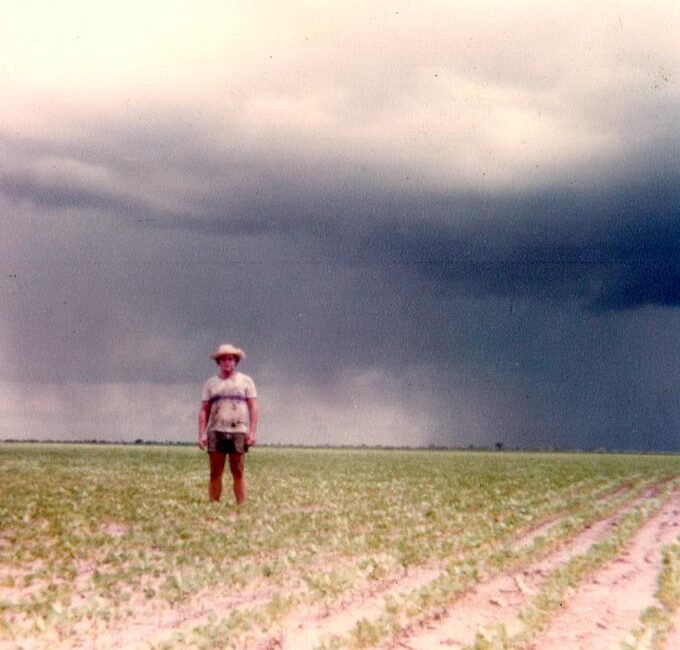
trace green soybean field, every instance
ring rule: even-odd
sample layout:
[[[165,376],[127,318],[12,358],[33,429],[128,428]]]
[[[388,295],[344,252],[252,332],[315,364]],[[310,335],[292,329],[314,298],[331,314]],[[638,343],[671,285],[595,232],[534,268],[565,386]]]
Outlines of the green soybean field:
[[[234,505],[227,471],[221,503],[207,500],[208,466],[206,453],[184,446],[31,444],[0,444],[0,648],[203,648],[321,650],[363,648],[629,648],[671,649],[680,647],[680,456],[660,455],[352,449],[254,448],[246,459],[249,500],[241,507]]]

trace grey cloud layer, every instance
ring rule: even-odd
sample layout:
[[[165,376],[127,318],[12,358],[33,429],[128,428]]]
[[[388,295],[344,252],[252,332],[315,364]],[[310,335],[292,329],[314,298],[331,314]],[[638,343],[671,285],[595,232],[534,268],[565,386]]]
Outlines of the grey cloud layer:
[[[456,317],[455,299],[530,300],[548,306],[577,300],[585,310],[614,310],[655,305],[678,305],[680,231],[677,226],[678,184],[666,171],[644,170],[651,182],[634,184],[632,179],[597,189],[531,191],[485,196],[467,190],[445,194],[404,188],[398,196],[370,183],[370,174],[360,184],[329,187],[324,177],[314,192],[315,166],[298,162],[277,172],[272,162],[239,161],[237,177],[244,178],[237,193],[232,188],[234,158],[213,151],[199,174],[191,167],[172,185],[172,173],[155,171],[153,147],[141,149],[134,140],[125,149],[118,141],[110,148],[125,151],[140,172],[130,191],[117,193],[58,168],[49,178],[24,166],[19,174],[4,173],[1,186],[10,211],[17,210],[9,221],[17,246],[6,251],[23,272],[27,295],[14,291],[9,336],[17,354],[16,371],[25,378],[41,367],[38,360],[26,366],[18,360],[30,356],[34,337],[49,341],[56,364],[46,372],[76,378],[83,374],[162,380],[167,362],[145,352],[156,335],[174,337],[179,330],[189,332],[190,347],[169,364],[177,371],[227,324],[243,332],[258,332],[258,338],[269,340],[272,355],[280,348],[301,352],[301,343],[287,343],[288,332],[299,330],[322,363],[314,372],[324,374],[323,367],[363,360],[391,365],[393,350],[414,337],[434,360],[451,354],[447,323]],[[82,149],[60,152],[63,159],[99,167],[107,139],[100,138],[95,157],[83,156]],[[166,162],[183,161],[182,139],[174,132],[174,147]],[[172,208],[166,211],[153,202],[160,186]],[[121,175],[114,155],[109,177]],[[324,349],[349,349],[340,357]],[[44,158],[56,158],[46,145]],[[40,319],[33,305],[43,305]]]
[[[313,161],[290,160],[280,170],[270,161],[254,159],[237,161],[214,150],[199,168],[175,168],[173,164],[193,157],[175,132],[173,153],[164,162],[170,166],[159,174],[154,163],[157,146],[142,151],[135,140],[125,149],[140,173],[129,170],[122,176],[114,161],[103,176],[113,181],[97,185],[96,178],[75,175],[71,164],[59,170],[59,161],[46,145],[43,157],[55,161],[50,174],[26,165],[0,173],[0,191],[11,205],[24,203],[57,214],[62,210],[116,217],[131,226],[141,225],[156,230],[160,241],[182,241],[191,234],[223,238],[227,250],[234,248],[227,239],[265,237],[277,251],[274,255],[264,239],[261,252],[247,247],[235,259],[245,262],[338,261],[350,263],[399,265],[400,272],[421,274],[439,284],[467,293],[533,295],[556,298],[574,293],[593,309],[614,309],[656,304],[672,306],[678,303],[678,250],[680,246],[678,178],[662,166],[666,160],[639,161],[633,170],[622,169],[617,181],[595,188],[530,190],[486,195],[468,190],[444,193],[404,186],[398,194],[371,183],[371,171],[353,185],[340,175],[337,184],[329,187],[327,177],[314,184],[320,173]],[[80,158],[82,151],[62,152],[63,160],[78,162],[85,169],[96,164],[106,147],[100,144],[97,156]],[[150,143],[163,147],[163,133]],[[126,236],[114,229],[123,247]],[[18,238],[24,236],[16,219]],[[153,261],[155,252],[149,248],[148,257]],[[121,181],[130,191],[120,191]],[[235,189],[232,179],[241,178]],[[11,161],[11,151],[3,157]]]

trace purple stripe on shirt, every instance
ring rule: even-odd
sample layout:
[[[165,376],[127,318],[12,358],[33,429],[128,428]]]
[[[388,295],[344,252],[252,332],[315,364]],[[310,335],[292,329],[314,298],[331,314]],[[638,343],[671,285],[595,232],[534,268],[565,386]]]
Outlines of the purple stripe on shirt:
[[[247,399],[246,397],[239,395],[228,395],[224,396],[220,395],[221,396],[215,396],[208,400],[212,403],[221,400],[226,400],[224,399],[235,401],[246,401]]]

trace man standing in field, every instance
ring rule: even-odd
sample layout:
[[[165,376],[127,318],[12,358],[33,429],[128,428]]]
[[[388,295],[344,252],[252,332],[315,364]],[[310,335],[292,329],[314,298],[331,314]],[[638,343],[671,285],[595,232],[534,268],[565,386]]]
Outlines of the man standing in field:
[[[237,366],[245,357],[244,351],[228,343],[223,343],[211,356],[219,366],[218,374],[208,379],[203,386],[198,422],[198,443],[200,448],[208,450],[210,466],[209,497],[211,501],[219,501],[222,490],[222,479],[227,455],[229,459],[229,466],[233,479],[233,489],[237,505],[242,504],[246,498],[246,482],[244,474],[244,459],[249,447],[255,444],[258,413],[256,389],[253,381],[249,376],[236,371]]]

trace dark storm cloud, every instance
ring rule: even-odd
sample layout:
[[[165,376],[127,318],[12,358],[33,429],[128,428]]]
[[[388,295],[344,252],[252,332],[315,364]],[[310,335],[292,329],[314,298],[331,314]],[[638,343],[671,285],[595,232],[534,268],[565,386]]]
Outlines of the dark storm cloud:
[[[609,279],[609,286],[594,300],[593,308],[604,310],[630,309],[646,305],[658,305],[668,307],[677,307],[680,303],[680,263],[676,257],[672,259],[651,259],[644,261],[625,264],[620,273],[614,274]]]
[[[480,323],[468,322],[463,332],[452,336],[451,323],[460,319],[458,299],[533,302],[538,310],[576,302],[584,312],[620,311],[652,305],[678,306],[680,236],[676,226],[677,182],[649,172],[653,185],[625,183],[587,191],[548,190],[485,197],[470,191],[390,193],[368,184],[329,188],[320,181],[316,191],[299,191],[298,170],[306,169],[305,187],[313,189],[316,170],[302,161],[278,173],[278,190],[269,189],[273,166],[251,159],[246,190],[234,191],[228,183],[236,171],[242,176],[246,163],[212,153],[201,171],[201,192],[195,186],[196,170],[188,170],[189,185],[179,189],[173,185],[173,174],[157,172],[135,136],[126,142],[98,137],[98,148],[125,151],[138,173],[122,172],[121,153],[103,168],[126,179],[119,194],[59,166],[46,178],[40,164],[3,178],[2,191],[9,204],[27,204],[57,214],[51,219],[15,216],[10,222],[19,242],[32,232],[24,281],[32,286],[32,300],[25,304],[18,293],[9,305],[11,348],[16,355],[15,372],[22,377],[45,372],[56,377],[165,380],[169,363],[156,354],[150,340],[184,331],[192,343],[169,362],[177,379],[192,377],[191,363],[219,338],[224,325],[245,337],[256,331],[260,348],[328,382],[347,364],[367,363],[386,368],[399,367],[393,352],[411,339],[419,342],[404,353],[407,358],[442,362],[464,356]],[[87,146],[56,154],[33,143],[34,159],[77,161],[86,168],[102,166],[101,154],[86,156]],[[165,163],[171,168],[185,157],[177,131]],[[35,338],[51,341],[48,368],[44,368],[45,351],[36,355]],[[70,225],[60,222],[59,211],[83,213]],[[291,331],[299,332],[303,340],[288,342]],[[158,202],[156,188],[168,199],[165,205]],[[187,135],[187,152],[196,146]],[[228,294],[230,307],[219,304]],[[30,329],[18,324],[30,320]]]
[[[352,404],[354,390],[362,391],[361,405],[380,404],[389,427],[400,421],[402,395],[428,396],[427,439],[441,444],[492,443],[506,436],[526,444],[588,447],[591,439],[576,432],[599,427],[602,446],[641,447],[636,431],[654,421],[655,430],[670,430],[676,420],[669,396],[678,371],[627,365],[628,346],[646,345],[648,315],[631,321],[627,315],[648,306],[677,307],[679,235],[677,225],[677,179],[648,161],[646,168],[594,187],[529,189],[488,193],[387,186],[379,168],[354,177],[351,166],[291,155],[282,168],[262,154],[240,157],[213,147],[201,158],[202,141],[173,127],[172,146],[163,145],[165,129],[156,124],[151,139],[102,132],[91,146],[58,147],[33,141],[30,155],[5,148],[6,169],[0,184],[12,240],[0,244],[5,252],[4,302],[5,377],[26,381],[114,383],[140,382],[197,384],[210,369],[206,352],[226,336],[255,351],[250,368],[286,404],[291,395],[280,387],[291,384],[300,399],[314,394],[315,429],[323,442],[333,433],[323,423],[344,425],[336,404]],[[658,335],[653,343],[667,352],[674,343]],[[109,387],[101,401],[113,400],[126,401]],[[673,447],[664,433],[653,448]],[[279,408],[299,425],[294,409]],[[615,332],[622,326],[627,333],[625,343]]]
[[[143,223],[164,228],[187,228],[195,232],[203,232],[207,234],[261,234],[273,229],[273,225],[263,220],[244,217],[229,219],[215,217],[214,214],[224,212],[218,205],[200,207],[206,211],[193,218],[191,225],[187,225],[186,216],[174,215],[171,210],[163,210],[144,201],[122,196],[117,192],[102,190],[84,183],[79,183],[66,176],[52,179],[45,179],[31,173],[16,173],[11,175],[0,176],[0,194],[13,202],[28,202],[37,207],[55,210],[95,211],[100,214],[108,214],[135,223]]]
[[[327,260],[352,264],[397,265],[400,272],[424,277],[445,289],[470,295],[517,295],[549,300],[578,298],[590,309],[624,309],[649,304],[678,305],[678,251],[680,243],[677,215],[680,203],[677,179],[649,161],[641,183],[639,169],[601,188],[518,190],[511,194],[483,195],[470,190],[446,192],[385,188],[370,174],[351,184],[343,175],[343,165],[334,166],[338,183],[330,186],[323,167],[310,160],[292,158],[281,169],[263,156],[238,157],[209,148],[194,132],[157,124],[149,132],[132,130],[116,137],[104,131],[91,146],[81,142],[70,148],[34,141],[29,146],[31,164],[0,175],[0,192],[11,203],[29,202],[40,208],[92,211],[115,216],[134,227],[140,224],[171,238],[191,234],[224,238],[265,236],[277,241],[274,259],[252,252],[251,260],[277,262]],[[79,176],[68,163],[75,161],[84,168],[101,169],[118,182],[114,188],[84,173]],[[5,138],[5,160],[11,160],[17,149]],[[165,163],[162,170],[152,163],[158,158]],[[234,177],[246,179],[235,186]]]
[[[41,179],[26,173],[17,173],[10,175],[0,175],[0,193],[10,200],[19,202],[27,201],[37,206],[58,210],[63,209],[110,211],[118,215],[126,215],[139,214],[150,211],[148,207],[139,202],[127,200],[116,193],[106,193],[84,185],[77,185],[72,182],[66,183]]]
[[[548,300],[576,297],[589,309],[624,309],[651,305],[680,306],[680,193],[675,181],[668,187],[657,187],[652,197],[644,186],[637,193],[617,187],[576,200],[558,192],[509,201],[501,198],[492,202],[477,200],[478,205],[458,205],[451,199],[449,210],[453,217],[462,210],[485,215],[478,223],[460,227],[450,226],[443,220],[417,219],[411,227],[384,225],[358,244],[367,257],[373,255],[380,259],[407,262],[415,271],[425,274],[434,281],[450,285],[466,292],[496,295],[531,296]],[[554,205],[559,205],[560,214],[555,212]]]
[[[577,193],[555,190],[511,196],[439,195],[402,196],[397,199],[379,189],[358,197],[350,189],[343,196],[331,191],[325,196],[278,196],[276,200],[254,198],[233,216],[215,216],[229,211],[216,200],[194,204],[195,217],[172,216],[151,224],[155,227],[176,229],[225,237],[237,234],[275,234],[283,239],[278,261],[288,260],[285,243],[309,237],[315,239],[314,254],[317,258],[361,264],[393,265],[403,272],[421,275],[442,286],[467,294],[530,297],[552,301],[576,297],[588,310],[626,309],[650,305],[674,306],[680,304],[680,229],[678,218],[680,199],[677,180],[669,178],[666,183],[635,187],[614,185],[594,191]]]

